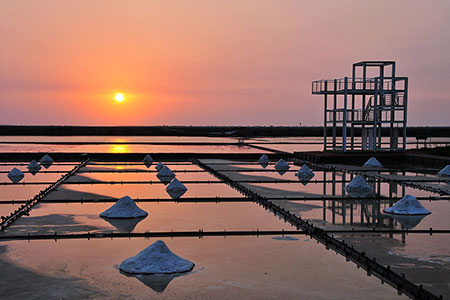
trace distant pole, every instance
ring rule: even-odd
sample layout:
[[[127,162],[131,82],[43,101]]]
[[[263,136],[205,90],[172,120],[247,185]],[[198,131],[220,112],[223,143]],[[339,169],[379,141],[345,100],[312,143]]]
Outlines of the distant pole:
[[[406,134],[407,126],[407,109],[408,91],[408,80],[406,77],[404,85],[404,108],[403,127],[403,150],[406,150],[406,142],[407,132]]]
[[[324,103],[324,127],[323,131],[324,141],[324,151],[328,150],[327,149],[327,95],[328,81],[325,81],[325,86]]]
[[[333,126],[332,130],[333,138],[333,150],[336,150],[336,118],[337,100],[337,81],[335,78],[334,83],[334,97],[333,102],[334,100],[333,113]]]
[[[343,125],[343,130],[342,134],[343,138],[343,151],[346,152],[346,148],[347,140],[346,142],[347,134],[347,104],[348,86],[348,77],[345,77],[344,82],[344,106]]]

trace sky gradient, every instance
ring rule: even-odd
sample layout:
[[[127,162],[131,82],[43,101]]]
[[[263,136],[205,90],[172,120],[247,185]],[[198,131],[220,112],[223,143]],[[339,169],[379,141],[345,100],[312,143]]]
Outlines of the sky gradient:
[[[352,63],[364,60],[397,60],[397,75],[409,77],[409,125],[449,125],[450,95],[450,1],[414,1],[410,0],[386,1],[265,1],[261,0],[247,1],[187,1],[41,0],[16,0],[0,2],[0,124],[79,125],[299,125],[322,125],[323,97],[311,95],[311,80],[350,77]],[[125,101],[118,103],[113,100],[116,92],[124,93]]]

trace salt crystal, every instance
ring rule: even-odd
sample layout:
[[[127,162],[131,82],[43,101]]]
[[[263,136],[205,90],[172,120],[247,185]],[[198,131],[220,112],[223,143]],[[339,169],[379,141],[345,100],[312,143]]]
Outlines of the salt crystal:
[[[444,167],[440,172],[439,170],[438,176],[443,177],[449,177],[450,175],[450,165],[446,165],[446,167]]]
[[[359,175],[358,175],[353,178],[353,179],[346,187],[347,192],[349,193],[351,197],[356,197],[354,198],[361,197],[366,197],[371,191],[372,193],[372,188],[368,185],[364,178]]]
[[[172,199],[177,199],[179,198],[186,193],[187,189],[185,185],[182,183],[176,178],[174,178],[166,188],[167,193],[170,195]]]
[[[423,206],[414,196],[410,195],[405,195],[402,199],[395,203],[395,205],[391,207],[384,209],[384,212],[393,214],[408,215],[423,215],[430,214],[431,212],[423,207]]]
[[[41,170],[41,166],[35,161],[37,160],[32,160],[27,167],[29,171],[32,175],[34,175],[40,171]]]
[[[164,183],[169,183],[175,176],[175,175],[167,166],[163,166],[159,171],[156,176]]]
[[[145,166],[148,168],[152,165],[153,161],[153,158],[148,154],[144,157],[143,161]]]
[[[316,175],[314,173],[305,163],[299,170],[296,174],[297,178],[302,181],[305,180],[307,181],[311,179]]]
[[[159,162],[155,167],[156,170],[159,171],[165,166],[161,163],[163,162]]]
[[[41,165],[45,168],[47,169],[53,164],[54,160],[47,154],[43,156],[40,160]]]
[[[127,259],[122,262],[119,267],[121,271],[132,274],[166,274],[188,272],[192,270],[195,264],[183,258],[182,258],[170,251],[170,250],[163,241],[159,240],[142,251],[135,256]]]
[[[374,157],[371,157],[369,160],[364,163],[363,167],[382,168],[383,167],[381,163]]]
[[[267,155],[265,154],[263,154],[259,159],[259,161],[260,165],[264,168],[266,168],[270,162],[270,161]]]
[[[14,168],[8,173],[7,177],[14,183],[17,183],[23,179],[24,177],[24,173],[19,170],[20,169]]]
[[[290,166],[289,165],[285,160],[281,159],[275,164],[275,168],[278,172],[281,175],[285,174],[288,169],[289,171]]]
[[[111,207],[100,214],[101,217],[110,218],[136,218],[145,217],[149,214],[137,206],[133,199],[127,196],[121,198]]]

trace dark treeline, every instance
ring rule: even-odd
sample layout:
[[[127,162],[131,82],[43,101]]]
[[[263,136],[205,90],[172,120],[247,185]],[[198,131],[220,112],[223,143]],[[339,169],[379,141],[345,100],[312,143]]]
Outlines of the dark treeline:
[[[18,126],[0,125],[0,135],[32,135],[55,136],[138,136],[225,136],[248,137],[266,136],[271,137],[284,137],[303,136],[318,137],[323,136],[323,127],[317,126]],[[410,137],[450,137],[450,127],[408,127],[407,134]],[[382,135],[389,136],[388,130],[383,130]],[[359,136],[359,130],[355,130],[355,134]],[[328,129],[328,135],[331,136],[331,129]],[[340,135],[341,130],[338,130],[338,135]]]

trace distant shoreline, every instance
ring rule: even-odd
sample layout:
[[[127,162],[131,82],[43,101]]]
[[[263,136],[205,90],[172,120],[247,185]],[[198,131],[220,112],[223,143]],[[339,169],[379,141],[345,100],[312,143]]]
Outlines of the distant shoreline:
[[[0,125],[0,136],[96,136],[198,136],[221,137],[319,137],[323,136],[323,127],[319,126],[60,126]],[[422,127],[408,127],[407,132],[407,137],[450,137],[450,126],[426,126]],[[383,136],[388,136],[388,131],[383,131]],[[331,136],[331,129],[327,135]],[[359,134],[357,129],[355,134]]]

